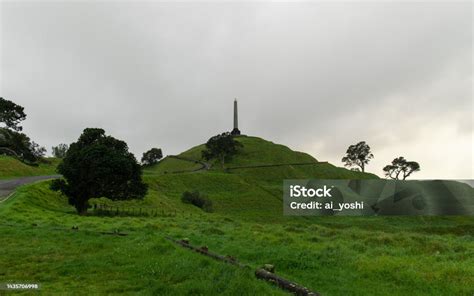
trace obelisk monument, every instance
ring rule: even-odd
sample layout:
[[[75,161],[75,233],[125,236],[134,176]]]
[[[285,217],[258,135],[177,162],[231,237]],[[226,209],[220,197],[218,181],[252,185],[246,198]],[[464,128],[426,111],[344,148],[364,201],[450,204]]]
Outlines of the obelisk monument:
[[[234,103],[234,110],[233,125],[233,129],[231,133],[233,135],[240,135],[241,133],[239,129],[238,128],[238,110],[237,101],[235,98]]]

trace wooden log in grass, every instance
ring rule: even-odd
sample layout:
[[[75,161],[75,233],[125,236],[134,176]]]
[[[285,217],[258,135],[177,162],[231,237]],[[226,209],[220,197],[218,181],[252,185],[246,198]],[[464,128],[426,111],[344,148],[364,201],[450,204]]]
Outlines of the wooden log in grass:
[[[209,252],[207,246],[197,247],[191,245],[188,240],[175,240],[171,238],[167,237],[166,238],[166,239],[179,245],[185,248],[187,248],[196,252],[212,258],[221,261],[237,266],[241,268],[249,268],[249,266],[241,263],[237,261],[234,257],[230,256],[223,256],[215,253]]]
[[[256,270],[255,275],[258,279],[262,279],[272,283],[283,289],[293,293],[299,296],[320,296],[320,294],[312,291],[305,287],[299,285],[283,278],[278,276],[277,275],[262,268]]]
[[[107,232],[103,231],[105,232],[100,232],[101,234],[108,235],[124,236],[125,236],[129,235],[126,233],[116,232],[118,231],[111,232]]]
[[[301,296],[320,296],[320,294],[312,291],[307,288],[280,277],[262,268],[255,271],[255,275],[258,279],[262,279],[275,284],[279,287],[296,295]],[[225,262],[243,268],[249,268],[249,266],[241,263],[237,261],[234,257],[230,256],[224,256],[210,252],[206,246],[200,247],[195,247],[190,244],[188,239],[176,240],[166,236],[166,239],[179,245],[185,248],[189,249],[217,260]],[[272,266],[272,271],[275,268]]]

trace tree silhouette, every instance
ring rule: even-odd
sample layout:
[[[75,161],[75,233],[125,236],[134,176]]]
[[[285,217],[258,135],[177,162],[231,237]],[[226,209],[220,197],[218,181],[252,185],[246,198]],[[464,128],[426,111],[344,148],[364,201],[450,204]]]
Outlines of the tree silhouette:
[[[363,173],[365,170],[365,165],[374,157],[370,150],[370,146],[364,141],[362,141],[354,145],[349,146],[346,152],[346,156],[342,157],[342,162],[344,162],[346,167],[358,166]]]
[[[143,165],[151,165],[155,164],[163,157],[162,150],[158,148],[153,148],[142,154],[142,155],[141,161]]]
[[[69,148],[67,144],[60,144],[57,146],[53,146],[52,149],[52,153],[54,157],[60,158],[64,158],[66,155],[68,148]]]
[[[417,162],[413,161],[408,161],[403,157],[398,157],[393,160],[391,164],[384,167],[383,170],[385,173],[386,177],[393,179],[399,180],[400,178],[404,180],[408,177],[414,172],[416,172],[420,170],[420,166]]]
[[[7,128],[16,131],[21,131],[22,127],[18,125],[22,121],[26,119],[26,115],[23,107],[18,105],[13,102],[0,97],[0,123],[4,123]]]
[[[226,132],[219,135],[214,136],[208,140],[208,141],[205,145],[206,149],[202,151],[202,155],[204,159],[208,160],[215,159],[219,160],[223,169],[224,169],[225,160],[228,159],[237,153],[239,149],[243,146],[240,142],[236,141],[230,132]]]

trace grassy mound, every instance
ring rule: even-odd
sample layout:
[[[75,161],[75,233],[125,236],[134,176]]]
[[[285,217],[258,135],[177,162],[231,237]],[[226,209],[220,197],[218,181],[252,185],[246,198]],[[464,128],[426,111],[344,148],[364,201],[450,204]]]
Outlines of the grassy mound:
[[[334,166],[324,162],[318,162],[315,158],[308,154],[301,152],[294,151],[285,146],[268,141],[257,137],[244,136],[240,136],[235,139],[243,144],[242,150],[231,159],[226,162],[226,168],[233,168],[246,167],[246,172],[254,170],[256,175],[261,175],[268,172],[272,173],[274,177],[315,178],[325,177],[326,178],[353,178],[357,179],[370,178],[378,178],[374,174],[356,172]],[[145,169],[145,174],[168,173],[187,171],[193,171],[201,166],[196,162],[166,157],[159,163]],[[204,161],[202,158],[202,152],[205,148],[204,144],[194,147],[178,155],[180,158],[198,161]],[[217,171],[221,171],[220,165],[211,161],[212,170]],[[263,165],[275,165],[275,167],[267,167],[259,168]],[[239,170],[239,174],[243,171]]]
[[[270,164],[281,164],[317,162],[317,160],[308,154],[301,152],[296,152],[285,146],[268,141],[261,138],[248,136],[240,136],[235,139],[243,144],[243,148],[241,152],[232,159],[228,160],[227,167],[240,166]],[[180,154],[179,156],[198,160],[202,159],[201,153],[205,148],[204,144],[192,148]]]
[[[56,158],[47,158],[46,162],[38,164],[40,166],[30,166],[19,161],[13,157],[0,155],[0,179],[4,179],[18,177],[29,176],[48,175],[52,175],[56,174],[56,168],[60,160]]]
[[[204,145],[194,147],[178,155],[179,159],[169,157],[164,159],[156,165],[145,169],[145,178],[153,190],[172,199],[179,200],[183,192],[197,190],[207,195],[212,200],[215,212],[227,215],[245,217],[254,221],[271,220],[285,220],[281,213],[282,205],[282,180],[288,179],[324,178],[329,179],[372,179],[378,177],[372,174],[351,171],[325,162],[319,162],[311,156],[305,153],[293,151],[287,147],[256,137],[241,136],[236,139],[243,144],[243,149],[234,157],[227,162],[226,167],[237,168],[227,171],[223,171],[218,164],[213,164],[212,169],[192,172],[201,166],[200,164],[189,160],[204,161],[201,156]],[[276,165],[268,167],[261,165]]]

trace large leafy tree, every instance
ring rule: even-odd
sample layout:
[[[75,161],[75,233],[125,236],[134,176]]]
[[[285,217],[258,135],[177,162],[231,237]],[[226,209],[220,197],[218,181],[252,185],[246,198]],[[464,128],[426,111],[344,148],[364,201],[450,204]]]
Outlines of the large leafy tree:
[[[52,184],[52,189],[60,191],[67,196],[70,204],[74,206],[79,214],[85,214],[88,206],[88,200],[92,198],[106,197],[113,200],[123,200],[139,198],[143,198],[147,191],[147,185],[142,182],[142,174],[141,167],[137,162],[133,154],[129,152],[125,142],[106,135],[104,129],[92,128],[88,128],[83,131],[77,142],[71,144],[64,158],[58,167],[58,172],[63,175],[64,179],[55,180]]]
[[[202,151],[202,155],[204,159],[209,160],[214,159],[218,160],[221,164],[222,168],[224,168],[225,161],[232,157],[233,155],[237,154],[239,150],[243,145],[239,142],[235,140],[233,136],[228,131],[219,135],[214,136],[208,140],[205,145],[206,149]]]
[[[141,160],[142,164],[147,165],[151,165],[155,164],[163,157],[162,150],[159,148],[153,148],[144,153]]]
[[[346,152],[346,156],[342,157],[342,162],[344,162],[346,167],[359,167],[355,170],[360,170],[363,172],[365,171],[365,167],[374,156],[371,151],[369,146],[364,140],[354,145],[349,146]]]
[[[397,180],[402,179],[404,180],[411,175],[411,174],[420,170],[420,164],[414,161],[408,161],[403,157],[398,157],[393,160],[392,163],[384,167],[383,170],[385,173],[386,177]]]
[[[23,127],[19,126],[20,122],[26,119],[26,115],[22,106],[18,105],[13,102],[0,97],[0,123],[3,123],[9,129],[16,131],[21,131]]]

